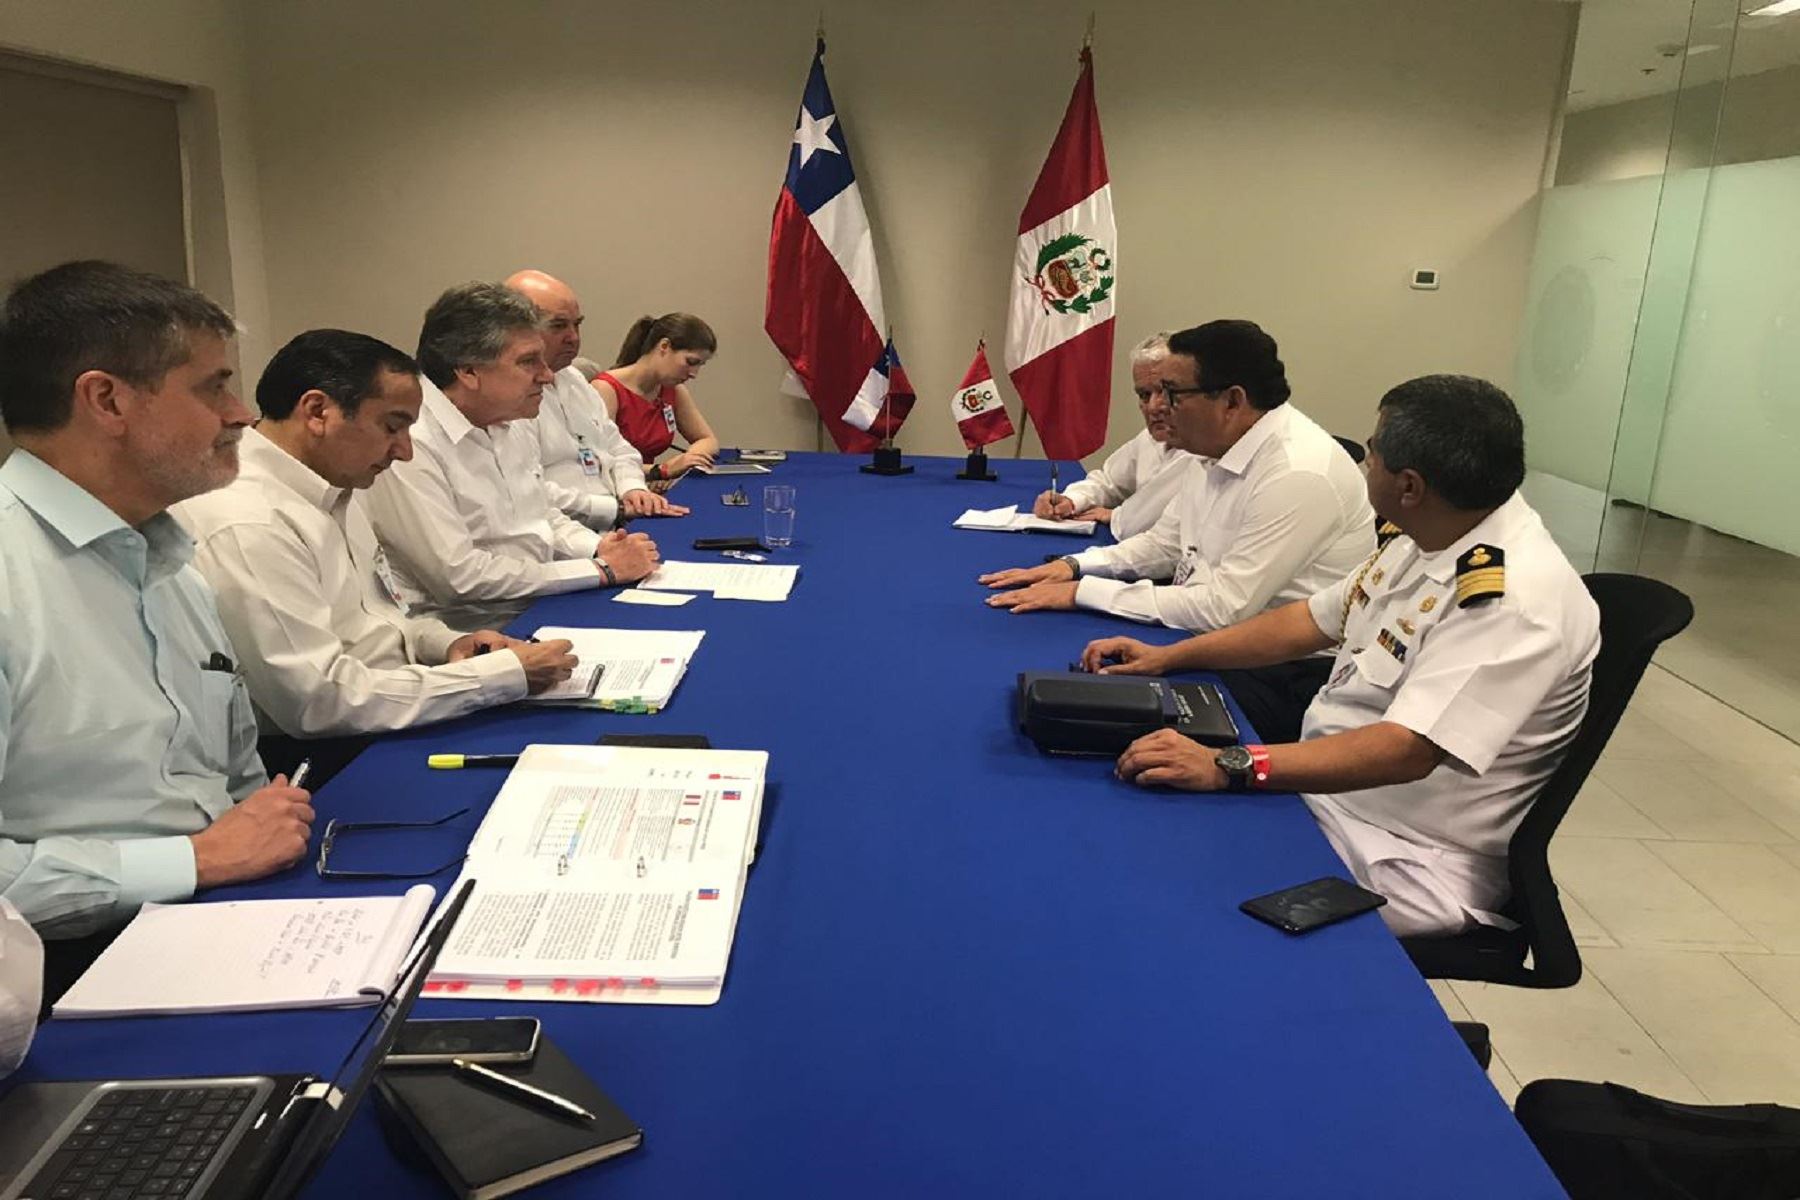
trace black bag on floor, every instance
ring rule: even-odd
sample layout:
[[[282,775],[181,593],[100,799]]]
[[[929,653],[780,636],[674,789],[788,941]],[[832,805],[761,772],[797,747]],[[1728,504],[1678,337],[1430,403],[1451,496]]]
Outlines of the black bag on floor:
[[[1777,1105],[1701,1106],[1673,1103],[1616,1084],[1547,1079],[1527,1084],[1515,1102],[1516,1117],[1573,1200],[1793,1200],[1800,1195],[1800,1110]]]

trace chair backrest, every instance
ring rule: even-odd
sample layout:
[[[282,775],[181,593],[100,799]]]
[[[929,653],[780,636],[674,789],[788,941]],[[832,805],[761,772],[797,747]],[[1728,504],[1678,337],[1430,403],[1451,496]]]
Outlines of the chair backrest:
[[[1630,574],[1596,573],[1582,577],[1599,608],[1601,641],[1592,671],[1587,711],[1564,757],[1527,812],[1509,844],[1509,865],[1512,893],[1508,908],[1530,936],[1534,982],[1543,987],[1571,986],[1580,979],[1581,964],[1549,870],[1548,845],[1624,713],[1658,646],[1687,627],[1695,610],[1686,594],[1660,581]]]
[[[1361,442],[1354,439],[1338,435],[1332,435],[1334,439],[1347,452],[1354,462],[1360,465],[1366,457],[1366,451],[1364,446]]]

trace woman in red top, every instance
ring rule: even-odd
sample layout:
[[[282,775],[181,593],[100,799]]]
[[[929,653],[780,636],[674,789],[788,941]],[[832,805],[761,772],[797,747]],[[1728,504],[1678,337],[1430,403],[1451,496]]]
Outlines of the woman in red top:
[[[690,314],[673,313],[658,317],[642,316],[628,331],[613,367],[592,381],[623,436],[638,450],[646,465],[646,479],[659,492],[690,468],[712,465],[720,444],[686,386],[716,351],[716,336],[705,322]],[[687,449],[657,463],[657,458],[670,448],[677,433],[687,442]]]

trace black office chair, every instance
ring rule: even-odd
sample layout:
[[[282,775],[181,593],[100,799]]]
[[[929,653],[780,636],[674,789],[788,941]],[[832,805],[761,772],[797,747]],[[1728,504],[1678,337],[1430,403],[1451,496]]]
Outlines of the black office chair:
[[[1449,938],[1402,938],[1402,945],[1426,978],[1469,980],[1539,988],[1571,987],[1581,978],[1582,965],[1550,872],[1547,853],[1549,842],[1615,729],[1658,646],[1687,627],[1693,616],[1693,604],[1684,593],[1659,581],[1635,575],[1602,573],[1583,576],[1600,613],[1601,645],[1593,667],[1588,707],[1575,739],[1514,833],[1508,848],[1511,897],[1502,914],[1519,923],[1519,929],[1507,931],[1484,927]]]
[[[1337,435],[1333,435],[1335,441],[1342,446],[1354,462],[1360,465],[1366,457],[1366,451],[1364,446],[1360,441]]]

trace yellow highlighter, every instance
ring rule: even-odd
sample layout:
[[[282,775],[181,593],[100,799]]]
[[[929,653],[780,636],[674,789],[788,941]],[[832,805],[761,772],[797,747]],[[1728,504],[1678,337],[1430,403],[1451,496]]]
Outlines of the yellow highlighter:
[[[516,754],[479,754],[437,753],[428,755],[428,767],[435,769],[458,769],[466,767],[500,766],[509,767],[516,764],[520,756]]]

